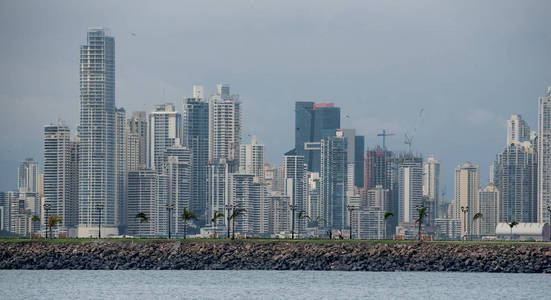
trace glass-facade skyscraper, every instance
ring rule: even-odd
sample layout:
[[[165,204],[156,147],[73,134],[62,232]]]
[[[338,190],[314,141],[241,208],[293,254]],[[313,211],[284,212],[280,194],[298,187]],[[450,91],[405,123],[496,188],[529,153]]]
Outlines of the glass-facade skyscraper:
[[[79,214],[78,237],[98,236],[101,215],[102,236],[114,235],[118,234],[115,212],[115,39],[108,34],[104,28],[89,28],[87,35],[87,43],[80,46],[80,123],[78,129],[79,141]]]
[[[305,162],[308,166],[308,170],[312,172],[320,172],[320,150],[305,150],[305,143],[320,143],[322,139],[331,136],[335,136],[336,129],[340,129],[340,108],[335,107],[333,103],[324,103],[316,104],[313,102],[296,102],[295,107],[295,147],[296,155],[300,155],[305,157]]]
[[[193,97],[184,99],[182,114],[183,129],[182,134],[182,144],[191,150],[192,154],[192,173],[191,194],[192,194],[190,206],[191,210],[195,212],[201,221],[208,221],[212,216],[207,216],[208,201],[207,192],[209,137],[209,103],[203,99],[202,87],[194,86],[194,92]]]

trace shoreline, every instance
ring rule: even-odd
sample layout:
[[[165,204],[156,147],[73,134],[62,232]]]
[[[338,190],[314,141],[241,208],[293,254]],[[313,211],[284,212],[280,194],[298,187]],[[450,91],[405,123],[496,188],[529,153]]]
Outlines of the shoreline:
[[[389,272],[402,271],[536,273],[551,273],[551,243],[459,243],[417,242],[336,241],[320,240],[312,241],[304,240],[292,241],[206,240],[106,240],[61,241],[49,240],[0,241],[0,269],[55,270],[60,269],[83,270],[281,270],[344,271],[385,271]]]

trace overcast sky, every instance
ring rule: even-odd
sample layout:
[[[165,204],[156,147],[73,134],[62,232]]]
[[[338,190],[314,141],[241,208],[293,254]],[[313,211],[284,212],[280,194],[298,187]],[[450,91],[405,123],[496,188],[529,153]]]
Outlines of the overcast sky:
[[[405,151],[404,132],[415,134],[413,149],[426,155],[433,154],[441,160],[443,185],[451,197],[453,190],[453,168],[467,159],[481,166],[483,186],[487,183],[488,166],[506,142],[506,121],[512,113],[521,113],[534,130],[537,126],[537,99],[551,83],[551,1],[190,1],[96,1],[2,1],[0,5],[0,190],[16,189],[18,163],[28,156],[42,162],[42,126],[61,118],[73,129],[77,126],[79,115],[79,46],[85,42],[87,27],[98,25],[109,27],[116,40],[116,103],[129,113],[138,110],[151,111],[154,104],[173,102],[181,109],[182,98],[190,95],[192,84],[202,84],[210,94],[218,82],[228,83],[242,101],[245,143],[249,134],[255,134],[266,147],[266,160],[273,164],[281,162],[282,154],[293,147],[294,101],[333,102],[342,108],[342,125],[366,136],[367,146],[372,147],[381,142],[375,135],[384,128],[398,134],[388,139],[389,149]]]

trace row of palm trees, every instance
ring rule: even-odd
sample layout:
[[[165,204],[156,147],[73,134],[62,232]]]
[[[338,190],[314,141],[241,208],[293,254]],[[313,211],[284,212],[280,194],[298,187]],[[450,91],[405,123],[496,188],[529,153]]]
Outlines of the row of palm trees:
[[[183,238],[186,239],[187,237],[187,229],[188,223],[192,220],[196,220],[198,219],[196,215],[193,211],[184,208],[183,213],[182,211],[181,217],[183,221]],[[228,217],[228,224],[231,223],[233,230],[232,228],[231,238],[235,240],[235,219],[244,213],[247,210],[240,208],[234,208],[232,212]],[[219,218],[225,217],[223,213],[215,211],[213,216],[210,220],[213,224],[214,231],[216,235],[216,224]],[[149,220],[145,213],[141,212],[135,216],[135,219],[138,219],[140,223],[148,222]],[[228,225],[228,232],[227,237],[230,238],[230,228]]]
[[[183,238],[185,239],[187,236],[187,225],[189,221],[198,219],[194,212],[191,211],[186,208],[185,207],[181,215],[181,217],[184,221],[183,225]],[[135,219],[139,220],[140,224],[144,223],[149,222],[149,219],[145,213],[141,212],[137,214],[136,213]]]
[[[235,220],[241,215],[243,215],[246,211],[246,209],[234,207],[231,214],[229,214],[228,214],[227,218],[227,222],[228,224],[232,223],[232,229],[231,236],[232,240],[235,239]],[[219,218],[223,218],[225,215],[219,211],[215,211],[212,218],[210,220],[213,225],[214,233],[216,237],[216,225]],[[230,226],[228,226],[227,229],[227,238],[230,238]],[[229,209],[228,212],[229,213]]]
[[[47,218],[47,226],[49,229],[50,234],[50,238],[53,238],[53,227],[57,226],[58,224],[62,223],[62,220],[59,215],[49,215]],[[32,216],[31,220],[35,225],[40,222],[40,218],[37,214]],[[48,238],[48,231],[46,231],[45,234],[45,238]]]

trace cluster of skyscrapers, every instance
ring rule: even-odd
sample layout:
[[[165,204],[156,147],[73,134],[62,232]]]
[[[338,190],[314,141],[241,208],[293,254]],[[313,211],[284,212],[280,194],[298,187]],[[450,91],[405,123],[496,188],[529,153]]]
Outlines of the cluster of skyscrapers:
[[[89,28],[86,44],[80,47],[80,122],[75,135],[60,121],[44,126],[44,162],[42,174],[36,161],[26,158],[19,167],[18,190],[0,194],[0,229],[20,235],[39,234],[44,228],[49,215],[57,215],[63,220],[55,229],[57,236],[95,237],[124,235],[146,237],[183,236],[185,226],[181,216],[185,209],[194,212],[198,219],[189,231],[206,236],[214,234],[223,235],[234,222],[236,233],[255,237],[321,236],[365,238],[414,238],[417,232],[416,221],[422,208],[426,207],[424,234],[441,239],[496,237],[500,235],[500,224],[517,222],[530,233],[544,230],[549,222],[551,183],[551,89],[539,101],[539,128],[536,134],[519,115],[513,115],[508,122],[507,143],[491,166],[489,184],[481,190],[479,167],[468,162],[456,167],[454,195],[448,203],[440,186],[440,163],[433,155],[426,158],[412,152],[391,152],[385,145],[366,150],[365,137],[356,134],[355,129],[342,129],[340,108],[331,103],[295,102],[295,147],[284,154],[281,164],[272,166],[264,161],[264,146],[252,135],[249,144],[242,144],[242,113],[238,95],[231,93],[228,85],[218,84],[215,92],[206,97],[203,86],[193,86],[192,95],[181,102],[156,105],[151,112],[134,112],[128,116],[123,108],[117,108],[115,102],[115,40],[102,28]],[[234,220],[228,218],[237,208],[245,211]],[[212,219],[217,212],[225,216]]]

